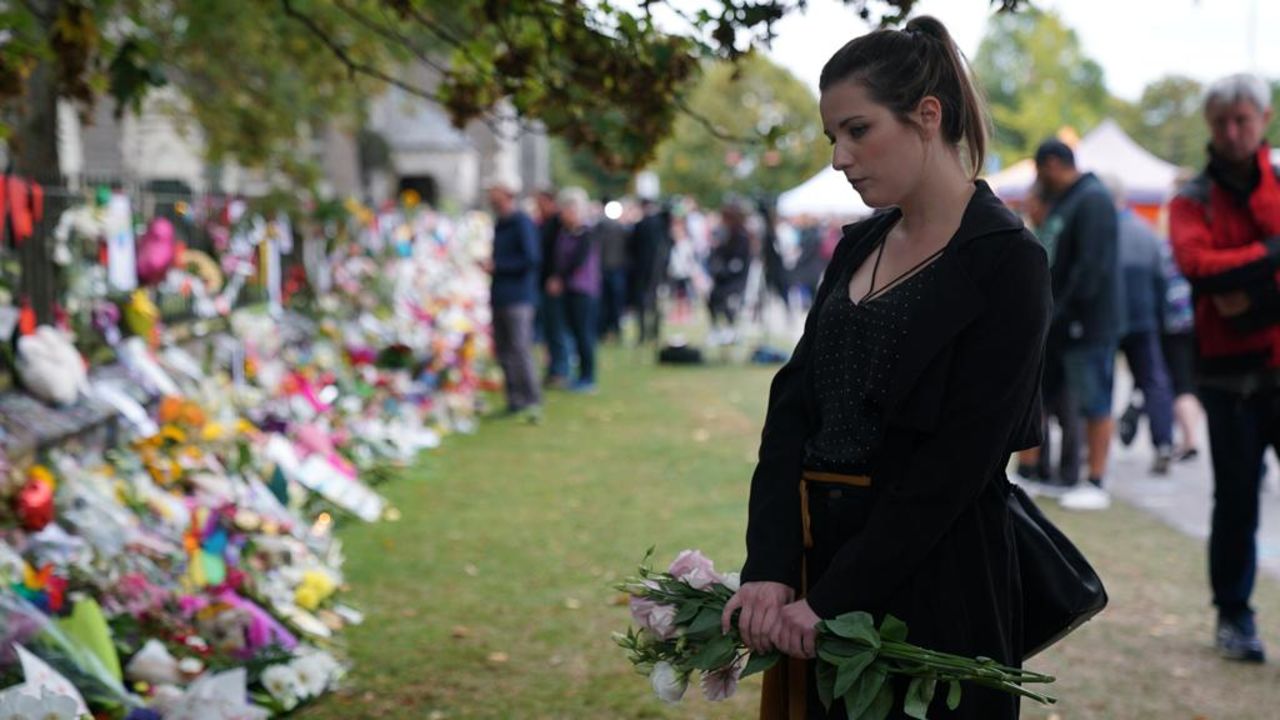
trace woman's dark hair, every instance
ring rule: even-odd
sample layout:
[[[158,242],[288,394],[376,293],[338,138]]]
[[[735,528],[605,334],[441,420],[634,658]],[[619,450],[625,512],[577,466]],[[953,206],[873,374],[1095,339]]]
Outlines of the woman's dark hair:
[[[909,21],[903,30],[885,29],[877,30],[848,42],[829,59],[821,73],[819,87],[821,92],[842,81],[853,81],[865,87],[874,101],[889,108],[903,122],[910,122],[909,115],[925,96],[934,96],[942,106],[942,130],[945,140],[966,148],[972,176],[976,178],[984,164],[987,138],[985,105],[970,76],[967,64],[944,25],[932,16],[920,16]]]

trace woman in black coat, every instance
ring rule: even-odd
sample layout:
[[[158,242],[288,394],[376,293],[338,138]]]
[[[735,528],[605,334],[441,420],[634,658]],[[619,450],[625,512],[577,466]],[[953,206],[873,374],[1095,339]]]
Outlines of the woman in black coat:
[[[869,206],[887,210],[845,229],[793,357],[773,381],[750,503],[743,585],[725,609],[724,624],[740,608],[739,629],[753,651],[781,650],[795,660],[776,667],[766,679],[762,718],[828,718],[814,691],[812,664],[817,621],[856,610],[895,615],[909,625],[909,641],[932,649],[1020,664],[1021,592],[1006,496],[1005,468],[1012,452],[1039,444],[1039,377],[1051,303],[1046,254],[1020,222],[975,175],[985,153],[984,114],[961,56],[941,22],[921,16],[901,30],[879,30],[848,43],[825,66],[820,83],[823,126],[833,145],[833,167],[844,174]],[[929,717],[1003,720],[1019,716],[1016,698],[971,685],[957,711],[948,711],[940,698],[930,709]],[[829,717],[845,717],[838,702]]]

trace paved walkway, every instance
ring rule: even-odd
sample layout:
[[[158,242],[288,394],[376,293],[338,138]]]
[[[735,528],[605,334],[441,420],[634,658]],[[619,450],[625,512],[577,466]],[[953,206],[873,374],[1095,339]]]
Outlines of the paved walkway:
[[[1208,539],[1212,501],[1212,475],[1208,446],[1207,428],[1202,427],[1200,434],[1200,455],[1194,460],[1176,464],[1169,476],[1156,477],[1149,474],[1153,452],[1144,420],[1139,434],[1128,448],[1122,447],[1117,439],[1113,444],[1108,483],[1114,496],[1154,515],[1178,530],[1197,538]],[[1280,577],[1280,469],[1272,452],[1267,454],[1268,471],[1262,494],[1262,519],[1258,538],[1260,567],[1274,577]],[[1117,368],[1117,398],[1127,398],[1131,382],[1121,363]],[[1117,411],[1123,407],[1122,400],[1116,400]]]

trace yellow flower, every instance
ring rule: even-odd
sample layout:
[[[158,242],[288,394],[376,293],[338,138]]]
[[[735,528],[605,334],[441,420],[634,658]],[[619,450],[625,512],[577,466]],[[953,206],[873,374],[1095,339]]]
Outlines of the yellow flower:
[[[301,584],[295,591],[295,603],[307,611],[314,610],[319,606],[320,598],[315,588],[305,584]]]
[[[185,444],[187,441],[187,436],[181,429],[173,425],[166,424],[161,429],[160,435],[162,440],[172,441],[179,444]]]
[[[332,578],[328,573],[316,570],[309,570],[304,572],[302,580],[302,584],[314,587],[322,599],[332,595],[336,588]]]
[[[215,422],[211,422],[204,425],[201,432],[201,440],[209,442],[221,440],[225,433],[225,429],[221,423]]]
[[[50,471],[44,465],[35,465],[28,471],[28,479],[40,483],[47,485],[51,489],[56,489],[56,480]]]

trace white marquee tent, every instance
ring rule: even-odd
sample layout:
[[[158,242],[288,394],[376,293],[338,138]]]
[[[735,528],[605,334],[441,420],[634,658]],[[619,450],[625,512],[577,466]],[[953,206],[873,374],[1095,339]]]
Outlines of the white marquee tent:
[[[1080,140],[1074,149],[1078,166],[1081,170],[1118,177],[1125,187],[1129,202],[1140,205],[1160,205],[1172,195],[1179,168],[1151,154],[1130,138],[1114,120],[1107,119]],[[1030,159],[1025,159],[986,179],[999,196],[1007,200],[1022,200],[1035,179],[1034,162]]]
[[[851,187],[842,174],[829,167],[824,167],[821,171],[799,186],[780,195],[777,206],[779,215],[783,217],[793,217],[801,215],[826,216],[855,219],[870,215],[873,210],[864,204],[855,190]]]

